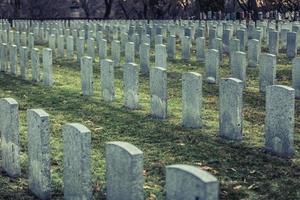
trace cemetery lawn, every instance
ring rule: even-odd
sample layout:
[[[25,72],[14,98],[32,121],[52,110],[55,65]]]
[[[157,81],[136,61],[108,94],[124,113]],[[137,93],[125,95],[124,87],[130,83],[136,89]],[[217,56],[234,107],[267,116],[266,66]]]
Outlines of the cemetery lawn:
[[[265,153],[263,148],[264,142],[265,95],[258,92],[258,69],[247,69],[247,87],[244,93],[244,132],[244,139],[240,142],[227,141],[218,137],[218,86],[203,83],[203,129],[187,130],[181,126],[181,76],[183,72],[192,71],[204,74],[204,64],[200,64],[193,60],[187,62],[181,60],[179,53],[176,60],[170,60],[168,66],[168,107],[169,117],[165,120],[152,119],[149,113],[150,109],[149,78],[144,76],[140,76],[140,110],[131,111],[123,106],[122,76],[122,67],[116,67],[115,75],[116,93],[116,100],[110,104],[102,101],[100,95],[100,67],[98,59],[94,65],[94,89],[95,93],[93,97],[85,97],[81,95],[80,68],[76,61],[70,61],[63,59],[54,59],[54,74],[55,84],[51,89],[29,81],[23,81],[18,77],[0,74],[0,97],[11,97],[16,99],[19,104],[20,116],[20,133],[22,177],[17,179],[6,178],[4,172],[0,177],[0,199],[35,199],[28,191],[27,172],[27,138],[26,109],[41,108],[50,114],[51,124],[51,139],[52,157],[51,166],[53,199],[63,199],[63,170],[62,125],[69,122],[80,122],[92,131],[92,172],[93,190],[95,199],[105,199],[105,164],[104,153],[105,143],[111,141],[125,141],[131,143],[144,151],[145,199],[164,199],[165,167],[172,164],[191,164],[206,170],[216,176],[220,183],[220,199],[300,199],[300,106],[300,102],[296,99],[295,126],[295,156],[287,160]],[[277,79],[278,83],[291,86],[291,61],[286,60],[282,54],[278,59]],[[230,73],[227,57],[221,69],[221,77],[229,77]],[[152,64],[154,58],[152,53]]]

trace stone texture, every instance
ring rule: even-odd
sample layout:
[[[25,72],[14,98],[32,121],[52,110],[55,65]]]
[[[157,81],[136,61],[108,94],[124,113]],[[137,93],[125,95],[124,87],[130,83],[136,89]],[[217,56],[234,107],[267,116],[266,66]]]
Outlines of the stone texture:
[[[176,36],[174,35],[170,35],[168,38],[168,46],[167,44],[168,49],[167,50],[168,58],[173,59],[177,58],[176,57]]]
[[[205,65],[205,78],[208,83],[216,83],[216,85],[219,81],[219,65],[220,60],[219,58],[219,54],[218,50],[213,49],[209,49],[206,53],[205,60],[206,60]]]
[[[28,48],[26,47],[21,47],[20,52],[20,67],[21,77],[23,80],[27,80],[27,76],[29,75],[27,75],[28,63]]]
[[[15,45],[11,45],[10,48],[10,73],[15,76],[17,75],[17,54],[18,56],[17,51],[17,46]]]
[[[291,59],[295,57],[297,54],[297,33],[295,32],[288,32],[287,35],[287,57]]]
[[[74,40],[73,36],[68,36],[67,39],[67,59],[68,59],[72,60],[74,55]]]
[[[101,39],[99,45],[99,59],[102,60],[107,58],[107,40],[103,39]]]
[[[247,62],[246,53],[240,51],[236,51],[231,54],[231,61],[230,65],[231,71],[231,77],[239,79],[244,82],[245,85],[246,83],[246,72]]]
[[[182,59],[188,61],[190,59],[191,53],[191,41],[190,37],[186,36],[182,38]]]
[[[63,139],[64,145],[63,149],[64,159],[63,179],[64,185],[64,199],[68,200],[81,199],[85,199],[87,200],[92,199],[91,168],[91,131],[84,126],[80,124],[75,123],[71,123],[63,126]]]
[[[87,41],[87,55],[92,58],[93,62],[95,58],[95,39],[93,38],[89,38]]]
[[[144,198],[143,185],[144,181],[143,172],[143,152],[134,146],[128,143],[124,142],[110,142],[106,144],[106,177],[107,199],[110,200],[118,200],[122,199],[131,200],[143,200]]]
[[[264,92],[266,91],[266,87],[270,85],[274,85],[276,80],[276,60],[276,56],[271,54],[262,54],[260,58],[259,80],[259,88],[260,92]]]
[[[93,61],[91,57],[85,56],[81,58],[81,84],[82,94],[85,96],[92,96],[93,94]]]
[[[28,170],[29,178],[28,184],[29,186],[29,190],[35,194],[39,199],[50,199],[51,195],[51,184],[50,167],[51,163],[50,161],[51,157],[50,153],[50,124],[49,115],[44,111],[40,109],[31,109],[27,111],[28,142],[28,158],[29,166]]]
[[[125,53],[125,62],[128,63],[134,63],[135,57],[135,46],[133,42],[128,42],[127,44],[126,42]]]
[[[114,76],[114,66],[113,61],[109,59],[106,59],[101,61],[101,91],[102,97],[104,101],[112,101],[115,99],[115,95]]]
[[[20,156],[19,133],[19,124],[18,103],[14,99],[10,98],[4,98],[0,100],[0,116],[1,144],[2,162],[1,167],[9,176],[14,177],[18,177],[21,175],[20,160]]]
[[[33,48],[31,51],[31,58],[32,74],[32,80],[35,82],[39,82],[40,80],[40,62],[39,49],[37,48]]]
[[[166,194],[166,200],[181,200],[185,199],[196,200],[219,200],[219,184],[216,178],[207,172],[202,170],[197,167],[186,165],[172,165],[166,167],[166,184],[165,188]]]
[[[121,49],[120,42],[119,40],[113,40],[112,43],[111,52],[111,56],[115,66],[119,66],[120,64]]]
[[[139,51],[140,59],[140,66],[141,74],[145,75],[148,74],[149,74],[150,62],[150,45],[146,43],[142,43],[140,46],[140,53]]]
[[[44,86],[52,86],[54,82],[53,79],[53,73],[52,56],[52,50],[48,48],[44,48],[43,51],[43,67],[44,71],[43,76],[43,82]]]
[[[157,44],[159,45],[155,45],[155,67],[158,67],[166,69],[167,67],[167,57],[166,46],[162,44]]]
[[[293,61],[292,75],[293,87],[295,90],[295,97],[298,99],[300,99],[300,57],[296,58]]]
[[[219,101],[220,119],[219,117],[220,123],[220,136],[232,140],[242,140],[243,120],[242,110],[243,106],[243,83],[241,80],[234,78],[228,78],[226,79],[222,79],[220,83],[219,94]]]
[[[158,67],[156,67],[151,69],[150,74],[150,85],[151,105],[151,114],[153,117],[165,119],[167,116],[167,73],[166,69]]]
[[[279,33],[276,31],[270,31],[269,34],[269,44],[268,49],[269,47],[269,53],[275,55],[279,54],[278,53],[279,45]]]
[[[266,92],[266,109],[265,132],[265,147],[267,151],[271,152],[280,156],[287,157],[293,155],[294,151],[293,142],[294,144],[294,127],[295,97],[295,93],[294,89],[286,86],[278,85],[274,85],[272,86],[268,86]]]
[[[64,35],[60,35],[58,38],[58,44],[57,42],[58,50],[58,56],[60,57],[64,57],[65,46],[65,42],[64,39],[65,41]]]
[[[182,118],[183,116],[182,122],[184,127],[191,128],[198,128],[202,127],[202,110],[201,112],[202,106],[202,77],[200,74],[193,72],[188,72],[183,74],[182,79],[182,97],[183,109]]]
[[[248,41],[248,63],[249,67],[257,67],[259,62],[259,59],[261,52],[260,44],[258,40],[254,39]]]
[[[200,62],[204,62],[205,60],[205,39],[204,37],[200,37],[196,39],[196,60]]]
[[[138,109],[139,105],[138,87],[139,85],[139,70],[137,65],[133,63],[128,63],[124,65],[124,72],[123,76],[124,84],[124,105],[129,108],[132,109]]]

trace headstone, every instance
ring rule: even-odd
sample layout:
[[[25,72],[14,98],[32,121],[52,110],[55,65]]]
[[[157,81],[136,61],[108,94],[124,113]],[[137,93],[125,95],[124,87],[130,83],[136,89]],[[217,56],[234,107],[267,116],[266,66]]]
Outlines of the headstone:
[[[205,39],[204,37],[200,37],[196,39],[196,60],[200,62],[204,62],[205,60]]]
[[[64,35],[60,35],[58,38],[58,45],[57,43],[58,49],[58,55],[63,58],[64,56],[64,50],[65,46],[64,41]]]
[[[200,74],[193,72],[187,72],[183,74],[182,79],[182,95],[183,111],[182,116],[183,114],[183,120],[182,122],[184,127],[191,128],[198,128],[202,127],[202,110],[201,112],[202,106],[202,77]]]
[[[77,62],[81,62],[81,59],[84,55],[84,49],[85,51],[84,47],[84,43],[85,41],[83,37],[78,37],[77,42],[77,46],[76,44],[77,50]]]
[[[237,35],[237,39],[239,39],[240,43],[240,45],[239,50],[243,52],[245,52],[245,48],[247,41],[246,31],[241,29],[239,30],[237,30],[236,35]]]
[[[85,56],[81,58],[81,82],[82,94],[85,96],[92,96],[93,94],[93,62],[91,57]]]
[[[73,59],[74,49],[74,41],[73,36],[68,36],[67,39],[67,59]]]
[[[191,52],[190,53],[191,49],[190,51],[191,48],[191,41],[190,37],[186,36],[185,35],[182,39],[182,59],[185,60],[189,60],[191,55],[190,56]]]
[[[173,59],[177,58],[176,57],[176,36],[174,35],[170,35],[168,38],[168,48],[167,50],[168,58]]]
[[[28,61],[28,48],[26,47],[21,47],[20,52],[20,64],[21,78],[24,80],[28,79],[27,78]]]
[[[11,45],[10,48],[10,73],[15,76],[17,75],[17,46],[15,45]]]
[[[139,51],[140,59],[140,66],[141,74],[149,74],[150,62],[150,45],[146,43],[142,43],[140,46],[140,53]]]
[[[111,53],[112,59],[114,63],[115,66],[119,66],[120,62],[120,56],[121,52],[120,41],[116,40],[113,40],[112,42]]]
[[[52,50],[48,48],[44,48],[43,51],[43,67],[44,71],[43,78],[43,84],[46,86],[52,86],[54,82],[53,79],[53,73],[52,56]]]
[[[144,184],[143,169],[143,152],[134,146],[128,143],[124,142],[110,142],[106,144],[106,176],[107,200],[117,200],[121,199],[132,200],[144,200],[143,182]]]
[[[297,33],[295,32],[288,32],[287,35],[287,57],[291,59],[295,57],[296,57],[297,53]]]
[[[277,63],[276,60],[276,56],[271,54],[262,54],[260,57],[259,79],[259,88],[260,92],[264,92],[266,91],[266,87],[270,85],[274,85],[276,80],[276,68]]]
[[[295,93],[294,89],[286,86],[278,85],[274,85],[272,86],[268,86],[266,92],[266,111],[265,143],[265,147],[267,151],[271,152],[280,156],[287,157],[292,156],[294,152],[294,146],[293,148],[294,138],[294,125],[295,103]]]
[[[151,69],[150,74],[150,85],[151,105],[151,115],[154,117],[164,119],[167,117],[167,73],[166,69],[159,67],[155,67]]]
[[[39,82],[40,80],[40,62],[39,49],[37,48],[33,48],[31,51],[31,57],[32,73],[32,80],[35,82]]]
[[[64,145],[63,149],[64,159],[63,179],[64,185],[64,199],[68,200],[79,199],[92,199],[91,168],[91,131],[84,126],[80,124],[74,123],[63,125],[63,139]]]
[[[157,44],[159,45],[155,45],[155,67],[158,67],[166,69],[167,67],[167,57],[166,46],[162,44]]]
[[[242,110],[243,106],[243,83],[241,80],[234,78],[228,78],[226,79],[222,79],[220,83],[219,93],[220,125],[220,136],[232,140],[242,140],[243,120]]]
[[[104,101],[112,101],[115,99],[115,95],[114,76],[114,65],[112,60],[108,59],[105,59],[101,61],[101,91],[102,97]]]
[[[259,58],[261,53],[261,50],[259,41],[255,39],[252,39],[248,41],[248,63],[249,67],[257,67],[259,62]]]
[[[2,160],[1,165],[2,169],[11,177],[18,177],[21,175],[20,158],[19,132],[19,124],[18,103],[14,99],[10,98],[4,98],[0,100],[0,114],[1,146]]]
[[[216,178],[207,172],[197,167],[186,165],[172,165],[166,167],[166,184],[165,188],[166,194],[166,200],[181,200],[185,199],[198,200],[219,200],[219,184]]]
[[[293,87],[295,90],[295,97],[298,99],[300,99],[300,57],[296,57],[298,58],[294,58],[293,62],[292,75]]]
[[[101,39],[99,45],[99,59],[102,60],[107,58],[107,40],[103,39]]]
[[[92,58],[93,62],[95,58],[95,39],[93,38],[89,38],[87,41],[87,55]]]
[[[124,81],[124,104],[127,108],[132,109],[137,109],[139,106],[138,86],[139,82],[139,70],[137,65],[133,63],[126,63],[124,66],[124,73],[123,77]]]
[[[125,50],[126,48],[125,53],[125,62],[128,63],[134,63],[135,57],[135,46],[133,42],[128,42],[126,45]]]
[[[208,83],[213,83],[217,84],[219,80],[219,64],[220,60],[219,58],[219,54],[218,50],[213,49],[209,49],[206,53],[205,58],[205,78]]]
[[[279,54],[278,53],[279,45],[279,33],[276,31],[270,31],[269,34],[269,53],[275,55]]]
[[[35,194],[39,199],[50,199],[51,195],[51,180],[50,169],[51,165],[50,144],[50,124],[49,115],[44,111],[40,109],[31,109],[27,111],[28,140],[28,159],[29,167],[28,171],[29,177],[28,186],[29,184],[29,190]]]
[[[246,53],[240,51],[236,51],[231,54],[231,61],[230,65],[231,71],[231,77],[234,78],[238,79],[244,82],[245,85],[246,83],[246,72],[247,62]]]

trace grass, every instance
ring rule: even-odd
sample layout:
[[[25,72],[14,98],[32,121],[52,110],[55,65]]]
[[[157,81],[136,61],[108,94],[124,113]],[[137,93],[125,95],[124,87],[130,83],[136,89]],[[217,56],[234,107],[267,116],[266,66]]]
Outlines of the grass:
[[[165,120],[152,119],[149,113],[150,109],[149,78],[145,76],[140,76],[140,109],[132,111],[123,106],[122,78],[122,66],[115,68],[116,100],[112,103],[106,103],[101,100],[100,93],[100,67],[98,59],[94,65],[94,89],[95,93],[93,97],[85,97],[81,95],[80,74],[80,68],[75,60],[54,59],[54,75],[55,83],[52,88],[43,87],[42,84],[38,84],[5,74],[0,74],[0,97],[12,97],[18,101],[20,113],[20,134],[22,177],[15,179],[8,178],[3,171],[0,177],[0,199],[34,199],[33,195],[28,192],[27,171],[27,143],[26,110],[33,108],[41,108],[50,114],[51,124],[51,151],[52,159],[51,163],[52,183],[52,199],[63,199],[63,161],[61,126],[68,122],[80,122],[92,131],[92,178],[94,199],[105,199],[105,166],[104,151],[105,143],[111,141],[125,141],[133,144],[144,152],[145,200],[164,199],[165,171],[165,166],[172,164],[188,164],[197,166],[213,174],[220,182],[220,199],[300,199],[300,156],[299,152],[300,144],[300,102],[296,99],[295,130],[295,156],[290,159],[283,159],[266,153],[263,148],[264,142],[265,95],[258,92],[258,69],[247,69],[247,87],[244,92],[244,139],[239,142],[228,141],[218,137],[218,86],[203,83],[203,119],[204,125],[202,129],[191,130],[185,129],[181,126],[181,76],[183,72],[192,71],[204,74],[204,65],[196,62],[193,54],[192,60],[188,62],[180,60],[179,49],[177,59],[168,61],[168,107],[169,117]],[[291,62],[280,55],[278,59],[277,79],[279,84],[291,85]],[[221,77],[229,77],[230,70],[228,64],[228,58],[226,57],[220,70]],[[154,59],[152,51],[152,65]]]

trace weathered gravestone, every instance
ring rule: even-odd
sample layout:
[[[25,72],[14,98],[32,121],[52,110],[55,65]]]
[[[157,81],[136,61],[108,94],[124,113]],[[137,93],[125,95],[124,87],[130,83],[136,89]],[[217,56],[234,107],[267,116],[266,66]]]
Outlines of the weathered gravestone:
[[[142,43],[140,46],[140,53],[139,51],[140,59],[140,66],[141,74],[149,74],[150,62],[150,45],[146,43]]]
[[[167,57],[166,46],[162,44],[158,44],[156,45],[155,46],[155,67],[158,67],[166,69],[167,67]]]
[[[204,62],[205,60],[205,39],[204,37],[200,37],[196,39],[196,60],[200,62]]]
[[[115,99],[115,95],[114,76],[114,66],[113,61],[109,59],[106,59],[101,61],[101,91],[102,97],[104,101],[112,101]]]
[[[10,73],[15,76],[17,75],[17,46],[15,45],[11,45],[10,48]]]
[[[295,32],[288,32],[287,35],[287,57],[291,59],[295,57],[296,57],[297,53],[297,33]]]
[[[74,41],[73,36],[68,36],[67,39],[67,59],[73,59],[74,49]]]
[[[118,200],[122,199],[131,200],[143,200],[144,198],[143,185],[144,181],[143,172],[143,152],[134,146],[128,143],[124,142],[110,142],[106,144],[106,177],[107,199],[110,200]]]
[[[293,87],[295,90],[295,96],[298,100],[300,97],[300,57],[293,59],[293,64],[292,75]]]
[[[52,86],[54,82],[53,79],[53,73],[52,56],[52,50],[48,48],[44,48],[43,51],[43,67],[44,71],[43,78],[43,84],[46,86]]]
[[[85,56],[81,58],[81,84],[82,94],[85,96],[92,96],[93,94],[93,61],[91,57]]]
[[[135,46],[133,42],[128,42],[127,44],[126,42],[125,51],[125,62],[128,63],[134,63],[135,57]]]
[[[278,85],[274,85],[272,86],[268,86],[266,92],[266,109],[265,132],[265,147],[267,151],[271,152],[280,156],[287,157],[291,156],[294,152],[294,146],[293,148],[294,138],[294,123],[295,101],[295,93],[294,89],[286,86]]]
[[[176,57],[176,36],[174,35],[170,35],[168,38],[168,46],[167,44],[168,49],[167,50],[168,58],[173,59],[177,58]]]
[[[248,41],[248,63],[249,67],[257,67],[259,62],[259,59],[261,52],[260,44],[258,40],[254,39]]]
[[[202,106],[202,77],[200,74],[192,72],[188,72],[183,74],[182,79],[182,92],[183,114],[182,112],[183,117],[182,122],[184,127],[191,128],[197,128],[202,127],[202,110],[201,112]]]
[[[215,83],[217,84],[219,80],[219,64],[220,60],[219,58],[219,54],[218,50],[213,49],[209,49],[206,53],[205,58],[205,77],[207,82],[210,83]]]
[[[115,66],[119,66],[120,62],[121,49],[120,45],[120,41],[116,40],[114,40],[112,41],[111,50],[111,56]]]
[[[275,84],[276,78],[276,56],[271,54],[262,54],[260,57],[259,79],[259,88],[260,92],[265,92],[267,86]]]
[[[64,168],[63,172],[64,176],[63,178],[64,184],[64,199],[69,200],[80,199],[84,199],[88,200],[92,199],[91,174],[91,131],[84,126],[80,124],[74,123],[63,125],[63,139],[64,145],[63,149],[64,159]]]
[[[44,111],[40,109],[31,109],[27,111],[28,140],[28,158],[29,166],[28,170],[29,176],[29,182],[28,180],[29,190],[32,192],[40,199],[50,199],[51,195],[51,186],[50,167],[51,163],[50,161],[51,157],[50,152],[50,124],[49,115]]]
[[[165,188],[166,192],[166,200],[181,200],[185,199],[196,200],[219,200],[219,184],[216,178],[212,175],[205,171],[204,171],[197,167],[186,165],[172,165],[166,167],[166,184]]]
[[[32,79],[35,83],[36,82],[40,81],[40,62],[39,49],[37,48],[33,48],[31,51],[31,57],[32,73]]]
[[[20,156],[19,133],[19,124],[18,103],[14,99],[10,98],[4,98],[0,100],[0,113],[1,145],[2,161],[1,166],[4,171],[11,177],[18,177],[21,175],[20,160]]]
[[[28,61],[28,48],[26,47],[21,47],[20,52],[20,66],[21,78],[24,80],[28,79],[27,78]]]
[[[124,105],[129,108],[132,109],[137,109],[139,106],[138,86],[139,82],[139,70],[137,65],[133,63],[128,63],[124,65],[124,72],[123,76],[124,84]]]
[[[246,72],[247,62],[246,53],[240,51],[236,51],[231,54],[231,64],[230,62],[231,74],[233,78],[235,78],[239,79],[244,82],[245,86],[246,84]]]
[[[163,119],[167,117],[167,73],[166,69],[158,67],[156,67],[151,69],[150,74],[150,85],[151,105],[151,115],[158,118],[162,118]]]
[[[243,120],[242,110],[243,104],[243,83],[241,80],[234,78],[228,78],[226,79],[222,79],[220,83],[219,94],[219,99],[220,119],[219,117],[220,123],[220,136],[228,139],[235,140],[242,140]]]

